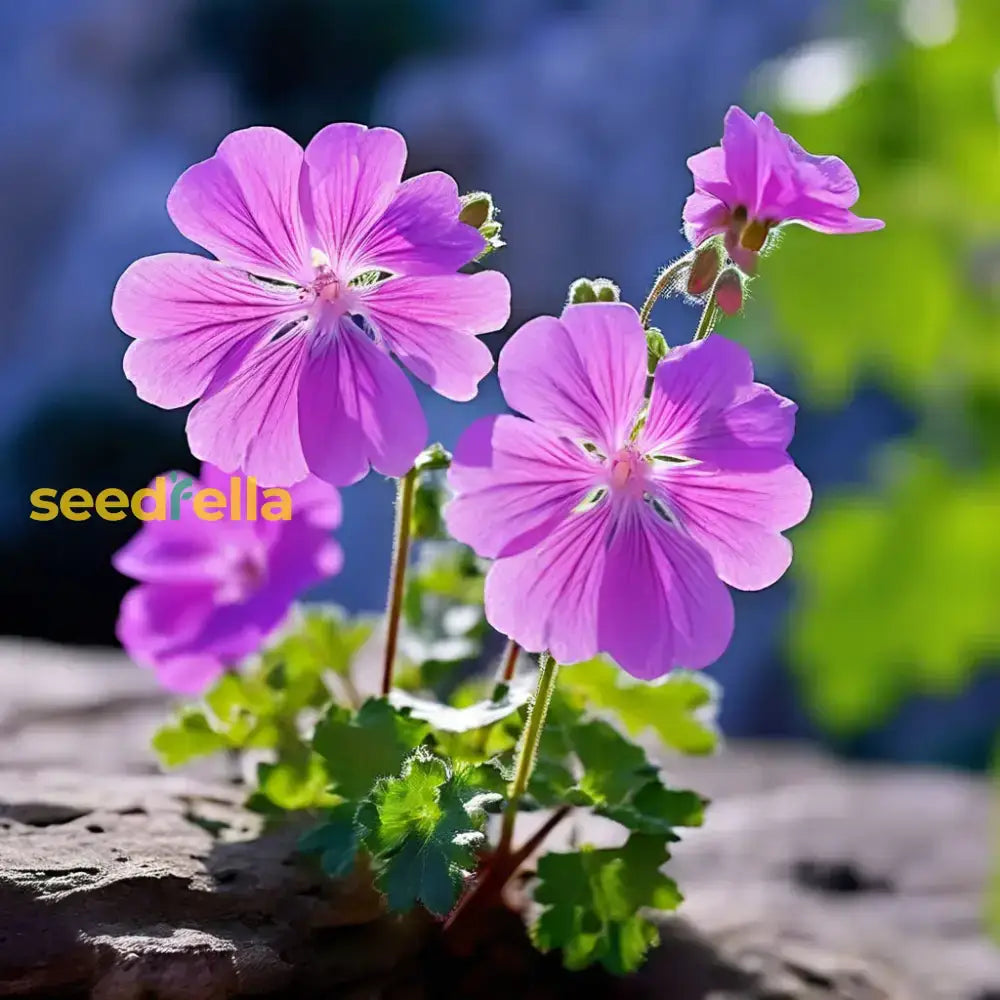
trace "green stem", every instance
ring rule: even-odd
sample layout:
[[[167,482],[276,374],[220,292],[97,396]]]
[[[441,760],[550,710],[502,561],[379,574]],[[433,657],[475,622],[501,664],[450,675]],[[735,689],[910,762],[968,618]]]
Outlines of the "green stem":
[[[696,342],[702,340],[712,332],[718,312],[718,308],[715,302],[714,287],[707,300],[697,327],[693,340]]]
[[[538,682],[525,725],[520,745],[515,777],[510,787],[507,806],[504,813],[498,852],[501,856],[509,850],[520,799],[526,790],[536,759],[542,731],[551,700],[559,664],[546,652],[542,652],[540,660],[540,669]]]
[[[643,327],[647,327],[651,312],[656,302],[673,283],[680,271],[690,263],[690,255],[685,255],[665,268],[658,277],[641,308],[639,317]]]
[[[404,592],[405,576],[409,555],[413,504],[416,475],[414,468],[398,481],[393,552],[387,604],[387,627],[381,693],[386,697],[391,690],[398,635]]]

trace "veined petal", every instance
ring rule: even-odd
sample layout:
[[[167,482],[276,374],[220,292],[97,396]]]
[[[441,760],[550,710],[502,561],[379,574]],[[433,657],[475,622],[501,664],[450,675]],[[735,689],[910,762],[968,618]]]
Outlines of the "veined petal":
[[[759,180],[759,154],[757,129],[754,120],[741,108],[734,105],[729,108],[724,120],[724,132],[721,146],[724,156],[725,173],[732,187],[733,196],[737,204],[742,204],[751,215],[755,209]]]
[[[370,129],[358,124],[338,123],[327,126],[317,133],[306,148],[302,183],[307,220],[317,237],[318,247],[328,254],[336,271],[347,270],[357,255],[358,247],[373,225],[389,206],[399,187],[406,158],[406,142],[398,132],[387,128]]]
[[[717,576],[706,552],[643,503],[630,503],[620,511],[609,542],[598,600],[598,642],[600,649],[614,658],[629,674],[647,680],[661,676],[675,667],[701,668],[714,662],[727,648],[734,628],[734,611],[730,594]]]
[[[530,652],[549,650],[556,661],[568,664],[591,658],[600,651],[598,636],[598,598],[606,560],[606,541],[612,518],[609,504],[601,504],[592,510],[568,517],[535,547],[495,562],[488,572],[485,587],[485,613],[491,625]]]
[[[644,330],[633,307],[619,303],[599,303],[566,307],[561,318],[539,317],[521,327],[502,350],[499,363],[499,378],[507,403],[519,412],[567,436],[591,441],[610,454],[625,442],[642,403],[646,371],[646,346]]]
[[[302,446],[310,471],[334,485],[347,485],[362,478],[371,466],[384,475],[399,477],[408,471],[428,438],[426,421],[414,391],[401,369],[350,320],[342,317],[335,334],[313,339],[299,390],[298,409]]]
[[[276,128],[254,127],[232,133],[223,140],[214,156],[189,168],[176,182],[167,200],[168,212],[180,232],[217,256],[221,260],[260,275],[306,283],[312,273],[309,263],[310,246],[299,203],[299,186],[304,152],[295,141]]]
[[[480,381],[493,366],[490,350],[475,336],[497,330],[506,323],[510,312],[510,289],[507,279],[499,272],[487,271],[472,275],[455,274],[424,277],[388,279],[363,294],[364,309],[392,352],[419,378],[449,399],[464,401],[474,397]]]
[[[397,274],[410,275],[451,274],[475,258],[485,248],[485,240],[476,229],[459,221],[461,206],[456,182],[444,172],[430,172],[410,178],[399,187],[385,212],[359,242],[354,254],[355,267],[377,267]]]
[[[674,347],[656,369],[647,417],[637,442],[644,452],[669,454],[678,457],[696,457],[683,450],[687,442],[697,439],[713,423],[719,411],[732,404],[740,391],[753,385],[753,368],[749,353],[739,344],[714,334],[702,340]]]
[[[656,480],[669,507],[691,539],[707,552],[719,577],[726,583],[741,590],[759,590],[772,584],[783,575],[791,562],[792,546],[780,533],[804,520],[811,503],[811,489],[807,480],[784,452],[760,450],[753,453],[760,467],[731,469],[703,466],[675,466],[664,469]]]
[[[532,547],[566,519],[595,483],[601,468],[580,448],[542,426],[518,417],[507,415],[483,418],[470,426],[459,440],[447,478],[456,496],[446,505],[444,513],[449,532],[457,539],[471,546],[482,556],[490,558],[511,556]]]
[[[128,268],[117,283],[112,302],[113,316],[120,327],[136,340],[125,353],[124,370],[142,400],[167,408],[182,406],[199,397],[219,370],[234,372],[256,345],[296,317],[303,309],[298,289],[269,288],[250,279],[246,274],[218,262],[187,254],[170,253],[139,259]]]
[[[187,425],[188,442],[192,453],[226,471],[238,471],[257,478],[262,486],[273,485],[287,486],[305,477],[308,471],[299,438],[298,387],[307,348],[306,336],[293,333],[258,349],[228,381],[216,379],[189,414]]]

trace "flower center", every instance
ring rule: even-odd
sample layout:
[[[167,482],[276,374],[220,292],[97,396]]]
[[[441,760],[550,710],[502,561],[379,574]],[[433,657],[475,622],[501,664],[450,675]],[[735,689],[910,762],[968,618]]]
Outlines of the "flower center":
[[[648,467],[648,463],[634,447],[626,447],[619,450],[610,460],[608,464],[608,477],[609,486],[613,491],[627,495],[641,496],[645,492]]]
[[[733,211],[731,217],[731,231],[738,241],[740,246],[747,250],[754,252],[759,252],[763,246],[771,229],[775,224],[774,220],[766,219],[748,218],[748,213],[746,207],[739,204]]]
[[[262,547],[248,550],[229,549],[224,556],[226,564],[223,576],[214,596],[217,603],[223,605],[244,603],[263,585],[267,577],[267,557]]]
[[[311,252],[311,262],[315,270],[315,276],[311,286],[317,301],[324,310],[332,307],[336,317],[352,310],[356,304],[356,296],[348,281],[333,270],[328,254],[314,247]]]

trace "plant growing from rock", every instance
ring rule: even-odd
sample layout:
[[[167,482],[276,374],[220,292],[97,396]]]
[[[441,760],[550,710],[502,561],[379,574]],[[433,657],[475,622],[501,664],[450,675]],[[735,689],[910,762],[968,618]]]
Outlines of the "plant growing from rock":
[[[758,590],[780,578],[792,558],[784,532],[807,515],[811,488],[788,455],[796,406],[755,380],[747,349],[714,333],[720,312],[735,316],[774,230],[794,221],[824,232],[856,232],[882,225],[852,215],[858,185],[840,159],[809,155],[769,119],[733,108],[721,144],[690,159],[696,186],[682,213],[693,250],[664,269],[637,311],[608,279],[578,279],[561,316],[534,318],[515,332],[499,356],[499,381],[513,411],[470,425],[452,453],[431,444],[416,395],[394,358],[437,392],[459,402],[473,397],[493,358],[477,336],[501,328],[510,316],[507,279],[478,263],[503,243],[495,205],[482,191],[462,198],[450,177],[434,172],[402,181],[406,144],[394,131],[341,124],[324,128],[304,150],[277,129],[253,128],[227,136],[214,156],[184,172],[167,201],[177,227],[219,259],[168,253],[135,262],[115,288],[114,317],[132,338],[124,369],[144,400],[170,408],[198,401],[187,419],[190,451],[205,462],[203,480],[236,474],[292,489],[294,513],[288,522],[210,523],[191,517],[145,525],[116,563],[141,583],[124,601],[118,632],[133,656],[176,691],[201,695],[158,732],[154,744],[168,766],[220,751],[259,757],[250,805],[274,817],[308,811],[315,822],[300,844],[334,878],[365,870],[393,911],[422,907],[460,936],[566,817],[585,810],[619,826],[619,846],[547,852],[536,861],[534,942],[577,968],[596,962],[619,974],[638,968],[658,932],[642,911],[674,909],[683,896],[663,870],[679,831],[701,824],[706,801],[694,791],[672,787],[635,740],[649,730],[681,753],[713,752],[715,687],[695,673],[721,656],[735,627],[730,588]],[[336,493],[371,470],[399,479],[395,534],[378,684],[358,666],[377,622],[296,601],[302,591],[340,566],[329,532],[340,520]],[[704,306],[691,341],[672,347],[649,320],[656,300],[677,290]],[[493,678],[469,673],[483,658],[491,628],[508,640]],[[532,810],[545,813],[530,835],[519,834],[517,817]]]

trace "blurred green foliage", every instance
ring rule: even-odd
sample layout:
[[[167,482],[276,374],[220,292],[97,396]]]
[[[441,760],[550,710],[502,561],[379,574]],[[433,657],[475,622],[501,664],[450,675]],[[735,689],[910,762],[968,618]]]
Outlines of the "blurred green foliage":
[[[859,382],[873,382],[900,399],[917,419],[913,439],[887,447],[878,456],[869,487],[856,495],[822,500],[795,533],[798,607],[793,617],[791,651],[810,706],[822,724],[844,736],[881,723],[907,693],[953,693],[1000,651],[1000,535],[995,528],[1000,502],[1000,95],[1000,5],[993,0],[959,0],[956,33],[942,45],[919,46],[900,36],[874,53],[871,73],[839,104],[818,115],[775,113],[778,124],[811,152],[836,153],[850,165],[861,183],[860,214],[885,219],[884,232],[836,238],[791,227],[753,285],[756,318],[794,368],[806,403],[833,406],[846,403]]]

